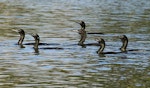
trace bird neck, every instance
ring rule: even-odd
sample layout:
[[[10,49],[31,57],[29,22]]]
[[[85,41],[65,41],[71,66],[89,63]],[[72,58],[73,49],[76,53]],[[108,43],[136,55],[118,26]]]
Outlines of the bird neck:
[[[82,23],[81,25],[81,29],[85,29],[86,26],[85,23]]]
[[[121,42],[123,43],[120,49],[122,52],[126,52],[126,50],[128,43],[128,39],[126,39]]]
[[[80,37],[81,37],[78,43],[78,45],[84,45],[85,40],[87,36],[86,33],[86,31],[81,29],[82,30],[79,30]]]
[[[22,45],[23,42],[25,37],[25,34],[20,34],[20,38],[18,42],[18,45]]]
[[[40,39],[35,39],[35,41],[34,48],[37,49],[38,49],[38,47]]]
[[[100,47],[97,52],[98,54],[102,54],[105,47],[105,43],[100,44]]]
[[[84,26],[80,28],[82,29],[80,30],[85,30],[85,26]]]

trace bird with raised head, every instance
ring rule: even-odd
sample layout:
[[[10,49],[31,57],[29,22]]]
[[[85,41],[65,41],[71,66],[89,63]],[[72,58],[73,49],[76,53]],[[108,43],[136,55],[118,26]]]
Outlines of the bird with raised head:
[[[121,39],[122,43],[122,45],[120,49],[122,52],[135,51],[148,51],[150,50],[137,49],[127,49],[128,43],[128,39],[126,35],[122,35],[118,37]]]
[[[83,21],[79,21],[81,22],[75,22],[79,24],[80,24],[81,28],[80,30],[85,30],[86,26],[85,22]],[[102,34],[104,33],[98,32],[89,32],[86,34]]]
[[[39,45],[40,39],[39,35],[35,33],[32,33],[31,36],[33,36],[35,41],[33,49],[34,48],[35,49],[39,49]],[[54,47],[42,47],[44,48],[40,48],[41,49],[62,49],[64,48]]]
[[[128,50],[126,50],[128,43],[128,39],[126,35],[122,35],[118,37],[121,39],[122,43],[122,45],[120,49],[122,52],[126,52]]]

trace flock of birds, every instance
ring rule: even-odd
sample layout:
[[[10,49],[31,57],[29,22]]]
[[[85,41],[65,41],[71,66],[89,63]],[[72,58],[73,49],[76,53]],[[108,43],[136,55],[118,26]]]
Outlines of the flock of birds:
[[[122,45],[120,49],[120,52],[104,52],[105,46],[105,40],[103,38],[99,38],[97,39],[97,43],[92,43],[84,44],[85,40],[86,40],[87,34],[97,34],[97,33],[86,33],[86,29],[85,31],[86,25],[84,21],[79,21],[81,22],[76,22],[81,25],[81,28],[82,29],[78,30],[79,36],[80,34],[80,39],[78,43],[78,45],[83,46],[81,47],[90,46],[100,46],[100,47],[97,51],[98,54],[114,54],[127,52],[126,48],[127,48],[128,43],[128,39],[126,35],[122,35],[117,37],[118,38],[120,38],[122,42]],[[38,34],[34,33],[30,34],[33,38],[34,36],[35,43],[27,43],[23,44],[23,43],[25,36],[25,31],[22,29],[20,29],[16,31],[20,34],[20,36],[19,40],[17,44],[18,46],[19,44],[21,48],[26,48],[22,45],[34,45],[33,49],[34,48],[37,53],[39,48],[38,46],[41,45],[60,45],[56,43],[40,43],[40,38]],[[44,48],[45,47],[39,49],[62,49],[64,48],[56,47],[46,47]],[[102,34],[103,33],[99,33],[98,34]]]

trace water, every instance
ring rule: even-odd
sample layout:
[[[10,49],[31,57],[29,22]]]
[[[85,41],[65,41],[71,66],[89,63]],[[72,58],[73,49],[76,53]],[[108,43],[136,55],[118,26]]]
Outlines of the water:
[[[150,85],[150,57],[149,53],[150,49],[150,0],[85,0],[18,0],[0,0],[0,50],[0,87],[3,88],[29,88],[27,87],[36,88],[103,88],[148,88]],[[88,32],[101,32],[105,35],[96,34],[92,35],[87,35],[86,43],[96,43],[95,39],[101,37],[105,39],[106,43],[106,47],[104,51],[119,51],[120,46],[121,44],[120,40],[116,38],[116,36],[124,34],[129,38],[129,42],[128,49],[139,49],[139,51],[134,51],[126,53],[106,55],[100,56],[96,53],[99,47],[97,46],[87,46],[85,49],[77,45],[71,45],[73,44],[77,44],[79,40],[79,36],[76,30],[80,29],[80,25],[75,22],[83,20],[87,23],[86,30]],[[17,43],[19,35],[11,30],[16,29],[20,29],[24,29],[27,33],[38,33],[41,38],[41,42],[52,43],[58,43],[61,45],[45,46],[39,46],[40,48],[45,47],[60,47],[65,49],[63,50],[45,50],[39,49],[39,53],[35,53],[32,45],[25,45],[25,48],[21,48],[15,44]],[[24,43],[30,42],[34,42],[34,40],[31,36],[27,34]]]

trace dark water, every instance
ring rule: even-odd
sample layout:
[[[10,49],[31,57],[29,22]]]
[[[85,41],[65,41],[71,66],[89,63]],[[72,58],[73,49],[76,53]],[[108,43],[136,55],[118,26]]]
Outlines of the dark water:
[[[146,88],[150,87],[150,0],[0,0],[0,50],[0,88],[29,88],[27,87],[36,88],[103,88]],[[95,39],[101,37],[105,39],[106,43],[106,47],[104,51],[119,51],[121,41],[114,36],[116,36],[124,34],[128,36],[129,42],[128,49],[139,49],[139,51],[132,51],[127,53],[115,54],[101,56],[97,55],[98,46],[88,46],[85,48],[75,45],[70,44],[77,44],[79,40],[79,36],[77,30],[81,28],[76,22],[76,21],[84,20],[87,24],[86,31],[89,32],[101,32],[105,34],[103,35],[96,34],[92,35],[87,35],[86,43],[96,43]],[[16,29],[20,29],[24,29],[27,33],[38,33],[41,38],[41,42],[52,43],[58,43],[61,45],[45,46],[38,46],[41,47],[59,47],[66,48],[63,50],[45,50],[39,49],[39,54],[35,53],[32,45],[25,45],[26,48],[21,48],[15,44],[18,40],[19,35],[11,30]],[[26,35],[24,43],[30,42],[34,42],[32,37],[30,35]]]

